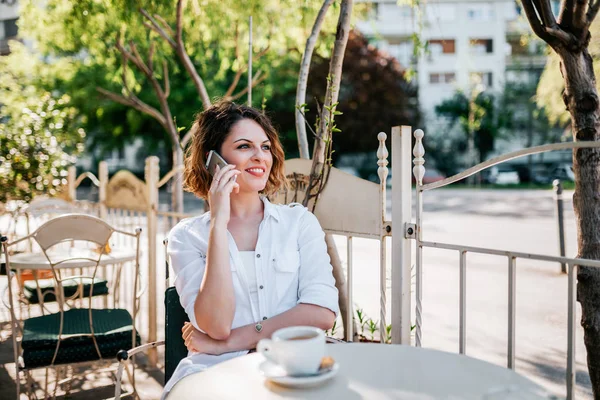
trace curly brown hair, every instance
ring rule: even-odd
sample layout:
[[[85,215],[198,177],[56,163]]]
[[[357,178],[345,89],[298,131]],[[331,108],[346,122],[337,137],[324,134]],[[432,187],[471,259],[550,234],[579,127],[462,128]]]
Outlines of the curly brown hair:
[[[211,149],[220,153],[222,144],[230,132],[234,124],[243,119],[251,119],[261,126],[271,143],[271,151],[273,158],[273,162],[269,178],[262,193],[268,195],[275,194],[285,183],[284,163],[285,159],[284,152],[278,134],[269,118],[259,110],[245,105],[239,105],[229,101],[221,101],[197,115],[192,127],[192,137],[191,142],[186,152],[184,176],[184,189],[203,199],[207,199],[209,189],[212,182],[212,176],[206,167],[207,156]]]

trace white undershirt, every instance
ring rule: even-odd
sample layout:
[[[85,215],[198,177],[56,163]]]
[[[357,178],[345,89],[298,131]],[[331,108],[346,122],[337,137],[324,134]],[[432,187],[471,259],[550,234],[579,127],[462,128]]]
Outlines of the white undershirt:
[[[239,253],[243,264],[245,269],[246,274],[248,281],[249,290],[251,298],[252,303],[258,308],[258,294],[257,279],[255,265],[255,251],[240,251]]]

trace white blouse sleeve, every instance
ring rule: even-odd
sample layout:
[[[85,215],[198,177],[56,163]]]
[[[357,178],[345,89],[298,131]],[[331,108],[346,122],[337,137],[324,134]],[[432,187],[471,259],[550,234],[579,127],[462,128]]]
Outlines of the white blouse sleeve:
[[[180,302],[187,314],[190,321],[196,329],[201,330],[198,325],[195,317],[194,306],[204,275],[206,264],[206,257],[200,246],[203,240],[199,237],[198,233],[191,231],[187,225],[174,227],[169,236],[168,247],[167,251],[175,274],[175,283],[176,289],[180,297]]]
[[[316,217],[310,212],[306,211],[300,220],[300,229],[298,239],[300,258],[299,287],[299,298],[298,303],[314,304],[329,309],[338,315],[338,291],[335,285],[335,280],[332,272],[333,270],[327,250],[325,239],[325,234],[320,225]]]

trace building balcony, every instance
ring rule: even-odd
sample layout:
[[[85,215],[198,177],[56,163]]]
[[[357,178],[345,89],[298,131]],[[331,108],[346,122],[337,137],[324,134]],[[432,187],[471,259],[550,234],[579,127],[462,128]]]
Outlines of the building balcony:
[[[4,56],[10,54],[10,48],[8,44],[8,39],[0,39],[0,56]]]
[[[506,57],[505,61],[507,70],[532,69],[542,69],[545,67],[547,60],[547,55],[531,54],[513,54]]]

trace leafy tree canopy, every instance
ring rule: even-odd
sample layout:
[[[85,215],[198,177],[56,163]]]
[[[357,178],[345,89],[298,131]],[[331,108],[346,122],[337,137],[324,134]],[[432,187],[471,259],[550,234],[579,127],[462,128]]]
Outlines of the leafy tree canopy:
[[[166,59],[168,63],[171,91],[169,103],[177,124],[185,131],[202,105],[194,86],[175,54],[163,39],[143,26],[144,20],[138,10],[141,6],[151,15],[157,15],[174,29],[176,19],[174,1],[92,0],[48,0],[42,7],[37,0],[23,0],[21,4],[20,34],[25,38],[32,39],[37,49],[55,68],[51,68],[52,73],[43,83],[46,90],[58,90],[71,95],[71,104],[87,117],[84,122],[91,147],[98,151],[122,147],[135,137],[143,137],[148,144],[145,148],[151,153],[168,139],[161,126],[148,116],[99,96],[96,87],[103,87],[117,93],[122,89],[120,56],[114,47],[118,33],[136,43],[142,57],[146,58],[150,41],[156,44],[156,60]],[[321,4],[319,0],[290,1],[280,0],[230,0],[225,7],[221,0],[189,0],[184,8],[183,35],[187,51],[204,82],[211,97],[216,98],[224,94],[233,80],[236,72],[247,65],[248,17],[252,15],[255,54],[264,49],[269,48],[263,57],[254,59],[254,71],[261,71],[268,77],[253,91],[254,105],[260,105],[262,98],[266,99],[267,108],[280,106],[269,100],[277,93],[295,87],[298,64],[315,16]],[[155,107],[159,106],[152,88],[134,69],[128,68],[129,80],[134,82],[133,89],[141,100]],[[321,40],[315,52],[324,56],[328,53],[332,40],[331,34],[329,40]],[[328,33],[335,28],[336,6],[328,15],[324,28]],[[245,73],[238,86],[239,91],[247,85]],[[293,113],[294,103],[292,98],[287,106]],[[57,63],[68,64],[67,70],[59,68]]]
[[[71,100],[68,95],[56,91],[50,92],[36,87],[37,81],[43,78],[49,73],[44,64],[35,60],[24,46],[17,42],[11,42],[11,48],[13,52],[11,57],[0,57],[0,118],[0,188],[0,202],[15,199],[28,201],[38,194],[54,195],[61,191],[66,182],[67,167],[75,162],[77,154],[83,149],[82,141],[85,133],[81,126],[82,119],[77,109],[71,106]]]

